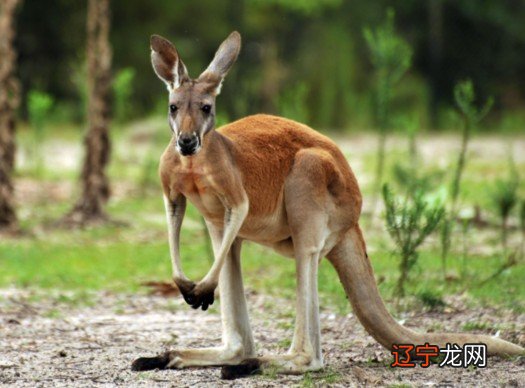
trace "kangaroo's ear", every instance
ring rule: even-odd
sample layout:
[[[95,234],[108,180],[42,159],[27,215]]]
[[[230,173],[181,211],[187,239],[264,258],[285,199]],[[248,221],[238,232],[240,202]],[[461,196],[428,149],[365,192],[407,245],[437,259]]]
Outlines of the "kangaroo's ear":
[[[236,31],[234,31],[225,39],[218,49],[212,61],[206,70],[199,76],[198,80],[200,81],[209,83],[213,93],[217,96],[220,92],[222,81],[238,57],[241,45],[241,35]]]
[[[176,49],[168,40],[158,35],[152,35],[150,39],[151,51],[151,59],[153,68],[158,77],[167,84],[169,90],[177,89],[181,84],[189,79],[186,67],[180,58]]]

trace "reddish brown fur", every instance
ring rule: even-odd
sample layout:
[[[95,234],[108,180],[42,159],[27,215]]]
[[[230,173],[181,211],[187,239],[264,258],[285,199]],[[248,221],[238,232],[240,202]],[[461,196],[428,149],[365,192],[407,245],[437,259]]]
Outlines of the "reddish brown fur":
[[[174,192],[180,192],[194,202],[204,216],[215,220],[221,228],[224,208],[218,205],[215,213],[199,205],[202,193],[213,193],[218,197],[225,196],[235,202],[243,199],[239,192],[244,189],[249,201],[249,213],[240,232],[241,236],[258,240],[250,226],[258,223],[259,218],[271,217],[277,213],[283,216],[281,233],[275,233],[275,239],[268,241],[265,237],[264,242],[277,242],[291,236],[284,215],[285,210],[283,196],[284,184],[296,157],[304,149],[315,155],[316,159],[312,165],[317,171],[320,189],[328,187],[334,199],[339,206],[345,206],[348,210],[346,224],[356,224],[361,206],[361,195],[355,178],[344,156],[333,141],[304,125],[291,120],[273,116],[260,114],[247,117],[217,129],[217,132],[205,136],[202,151],[196,155],[186,158],[189,162],[183,165],[172,141],[162,157],[160,172],[165,194],[172,198]],[[205,174],[213,177],[214,182],[202,181]],[[324,192],[314,192],[310,196],[320,195],[319,200],[323,200]]]

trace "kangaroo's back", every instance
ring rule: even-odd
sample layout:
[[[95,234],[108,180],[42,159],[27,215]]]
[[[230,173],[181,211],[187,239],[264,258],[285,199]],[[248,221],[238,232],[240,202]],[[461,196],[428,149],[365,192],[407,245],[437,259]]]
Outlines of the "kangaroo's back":
[[[326,168],[331,169],[338,178],[338,183],[348,188],[354,193],[359,190],[353,174],[347,161],[341,151],[332,140],[309,127],[305,125],[289,119],[265,114],[258,114],[243,118],[220,128],[216,130],[229,140],[229,146],[237,167],[243,176],[243,185],[252,205],[250,210],[262,215],[272,213],[282,202],[282,195],[285,181],[294,163],[296,156],[301,150],[312,149],[324,157]]]
[[[276,152],[275,156],[279,157],[281,153],[286,154],[290,153],[295,154],[299,149],[316,147],[334,152],[339,152],[338,148],[332,140],[309,127],[296,121],[276,116],[265,114],[257,114],[248,116],[219,128],[216,130],[225,136],[235,143],[236,148],[249,148],[251,150],[256,146],[262,151],[272,151]]]

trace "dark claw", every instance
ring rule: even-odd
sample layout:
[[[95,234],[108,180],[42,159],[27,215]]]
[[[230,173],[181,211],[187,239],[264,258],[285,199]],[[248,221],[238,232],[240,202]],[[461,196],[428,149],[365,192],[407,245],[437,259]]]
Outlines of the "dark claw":
[[[193,309],[197,309],[202,308],[203,311],[206,311],[210,305],[214,304],[214,292],[213,290],[206,293],[202,295],[196,295],[194,294],[194,290],[192,290],[188,296],[189,297],[186,298],[191,299],[191,303],[189,303]]]
[[[132,371],[144,371],[158,369],[165,369],[170,361],[168,352],[154,357],[142,357],[134,360],[131,367]]]
[[[194,302],[194,297],[191,295],[184,295],[183,293],[184,300],[185,300],[187,304],[192,305]]]

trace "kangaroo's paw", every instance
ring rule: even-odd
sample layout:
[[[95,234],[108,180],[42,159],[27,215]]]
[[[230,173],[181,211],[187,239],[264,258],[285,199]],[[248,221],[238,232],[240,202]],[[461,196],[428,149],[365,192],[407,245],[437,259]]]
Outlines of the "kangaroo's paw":
[[[133,361],[131,368],[134,371],[142,371],[158,369],[180,369],[185,366],[183,360],[182,355],[180,351],[168,351],[153,357],[141,357]]]
[[[154,357],[141,357],[133,361],[131,367],[132,371],[144,371],[158,369],[166,369],[170,361],[170,352],[166,352],[162,354]]]
[[[180,369],[188,367],[198,367],[213,366],[234,365],[239,364],[242,360],[250,356],[250,354],[246,354],[241,346],[236,347],[216,347],[196,349],[181,349],[169,351],[154,357],[142,357],[135,360],[132,364],[132,371],[140,371],[156,369]]]
[[[221,372],[221,378],[226,379],[233,379],[262,373],[266,370],[281,374],[302,374],[311,371],[317,371],[323,369],[323,364],[322,360],[318,360],[304,353],[297,353],[285,355],[276,355],[245,359],[240,364],[223,366]]]
[[[192,309],[197,309],[202,308],[203,311],[206,311],[210,305],[214,304],[214,293],[217,286],[217,283],[200,282],[193,287],[189,293],[185,298],[186,302],[191,305]]]
[[[221,379],[232,380],[238,378],[259,374],[262,372],[261,367],[261,362],[256,358],[251,358],[243,360],[239,365],[231,365],[223,366],[221,370]]]

